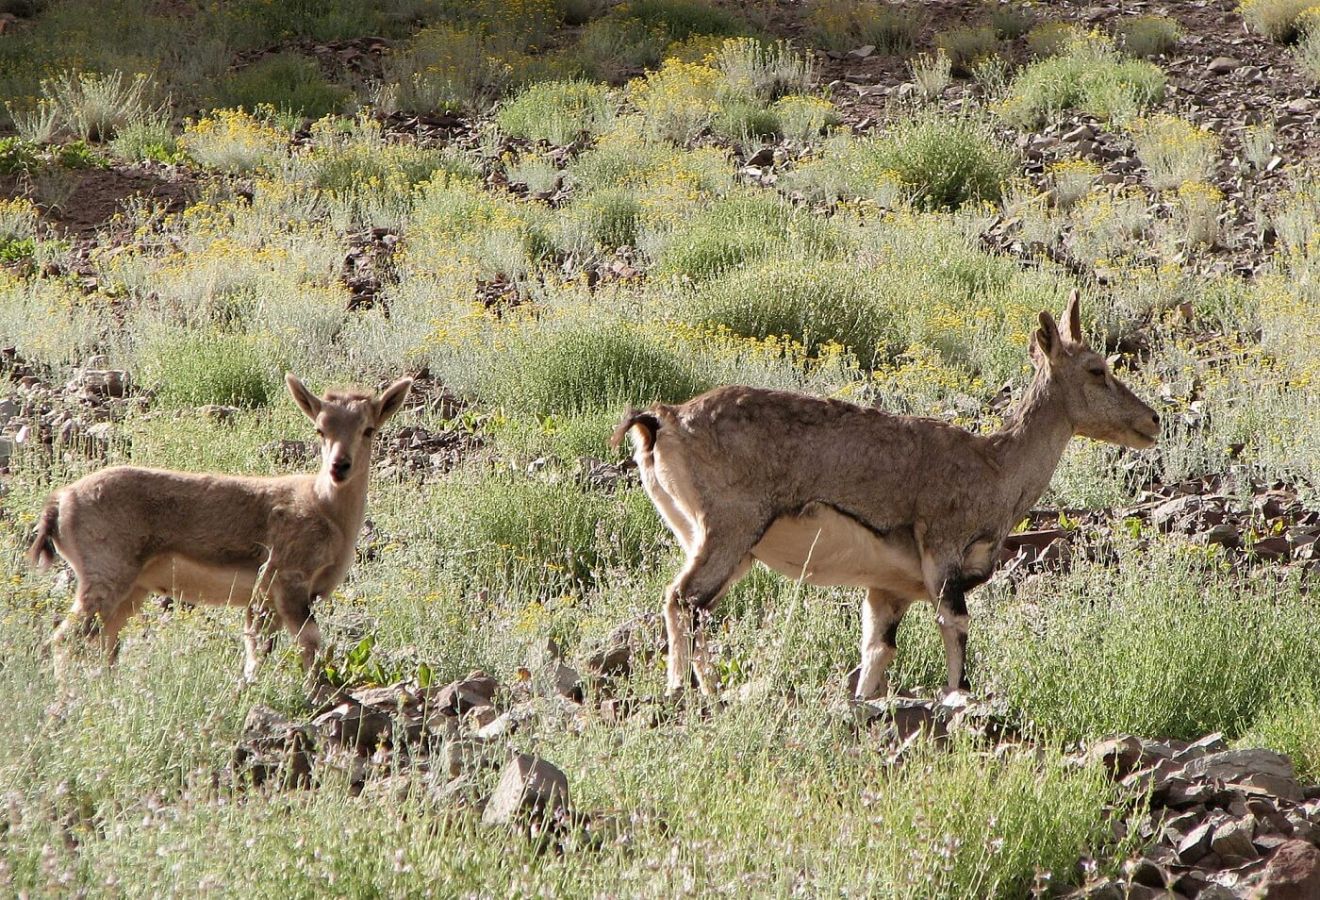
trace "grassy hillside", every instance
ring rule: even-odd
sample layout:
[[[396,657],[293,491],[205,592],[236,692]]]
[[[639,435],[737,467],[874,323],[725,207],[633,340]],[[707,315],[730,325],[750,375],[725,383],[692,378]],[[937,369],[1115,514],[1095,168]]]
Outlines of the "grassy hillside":
[[[1157,836],[1115,827],[1142,793],[1071,755],[1113,732],[1274,748],[1290,754],[1303,784],[1320,784],[1320,633],[1312,587],[1320,561],[1320,125],[1320,19],[1303,4],[1249,0],[1239,12],[1174,1],[1163,19],[1044,4],[628,0],[390,0],[385,3],[32,1],[0,5],[0,365],[0,693],[8,713],[0,737],[0,893],[63,896],[707,896],[1023,897],[1111,874]],[[1091,341],[1167,423],[1158,449],[1136,452],[1076,439],[1024,532],[1049,534],[972,596],[971,684],[1005,737],[908,742],[859,724],[844,682],[858,660],[858,592],[808,588],[758,570],[730,594],[710,625],[726,703],[663,702],[663,656],[635,654],[630,673],[586,686],[581,704],[543,686],[551,644],[577,669],[619,624],[653,615],[681,555],[608,437],[623,410],[733,382],[796,389],[993,430],[1030,375],[1026,341],[1040,309],[1058,311],[1078,287]],[[232,756],[253,706],[309,717],[295,656],[283,640],[255,684],[241,684],[241,612],[156,602],[128,628],[120,667],[107,677],[88,665],[62,699],[45,641],[70,601],[69,575],[33,573],[22,558],[47,492],[112,462],[266,475],[314,468],[315,436],[282,389],[288,369],[315,388],[419,377],[413,399],[380,439],[366,529],[348,583],[317,606],[339,682],[436,686],[481,668],[505,685],[495,706],[524,716],[454,788],[447,761],[475,751],[465,737],[347,762],[328,753],[305,790],[258,789]],[[469,800],[489,794],[509,746],[554,760],[606,838],[557,844],[482,823]],[[913,609],[900,631],[895,687],[928,698],[943,681],[943,650],[929,609]]]

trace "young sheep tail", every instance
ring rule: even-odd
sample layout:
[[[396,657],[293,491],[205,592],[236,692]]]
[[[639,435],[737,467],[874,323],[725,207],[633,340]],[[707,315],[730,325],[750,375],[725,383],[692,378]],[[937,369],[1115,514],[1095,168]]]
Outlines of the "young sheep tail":
[[[646,452],[650,452],[654,444],[655,438],[660,426],[660,420],[652,413],[629,410],[613,433],[610,442],[611,447],[618,447],[624,439],[630,429],[636,426],[641,429],[641,449]]]
[[[37,523],[35,538],[29,548],[27,555],[32,564],[42,570],[47,569],[56,558],[56,550],[53,539],[58,535],[59,507],[58,496],[52,495],[48,500]]]

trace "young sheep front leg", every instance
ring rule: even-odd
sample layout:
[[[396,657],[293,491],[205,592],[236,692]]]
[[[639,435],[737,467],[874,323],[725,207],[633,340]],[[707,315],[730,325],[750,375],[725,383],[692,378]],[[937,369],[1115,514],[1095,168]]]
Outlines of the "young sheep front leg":
[[[318,668],[322,646],[321,630],[312,613],[311,605],[314,598],[309,584],[301,578],[292,576],[277,576],[272,585],[271,596],[275,610],[286,630],[299,648],[302,666],[309,682],[314,684],[318,678]]]
[[[274,641],[275,617],[268,605],[254,597],[245,610],[245,619],[243,635],[245,654],[245,659],[242,680],[246,683],[254,683],[261,660],[272,652]]]

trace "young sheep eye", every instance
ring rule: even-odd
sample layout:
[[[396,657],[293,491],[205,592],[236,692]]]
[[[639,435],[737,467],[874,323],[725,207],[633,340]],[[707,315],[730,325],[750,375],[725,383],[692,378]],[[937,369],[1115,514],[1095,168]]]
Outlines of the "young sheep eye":
[[[1089,370],[1089,374],[1097,378],[1104,378],[1106,374],[1106,369],[1097,367]]]
[[[363,433],[364,437],[370,438],[374,435],[376,431],[374,427],[367,427]]]

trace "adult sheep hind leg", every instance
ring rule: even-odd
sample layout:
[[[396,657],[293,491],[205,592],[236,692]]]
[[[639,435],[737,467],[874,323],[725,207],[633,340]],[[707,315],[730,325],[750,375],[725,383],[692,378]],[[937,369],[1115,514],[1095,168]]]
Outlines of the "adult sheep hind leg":
[[[699,616],[710,611],[730,585],[745,573],[750,564],[750,550],[760,537],[761,528],[741,529],[722,516],[722,520],[709,521],[696,538],[686,565],[666,590],[664,614],[669,644],[667,675],[667,690],[671,695],[682,691],[692,670],[693,652],[693,632],[700,628]],[[702,639],[697,645],[701,664],[696,671],[702,692],[709,695],[716,687]]]

